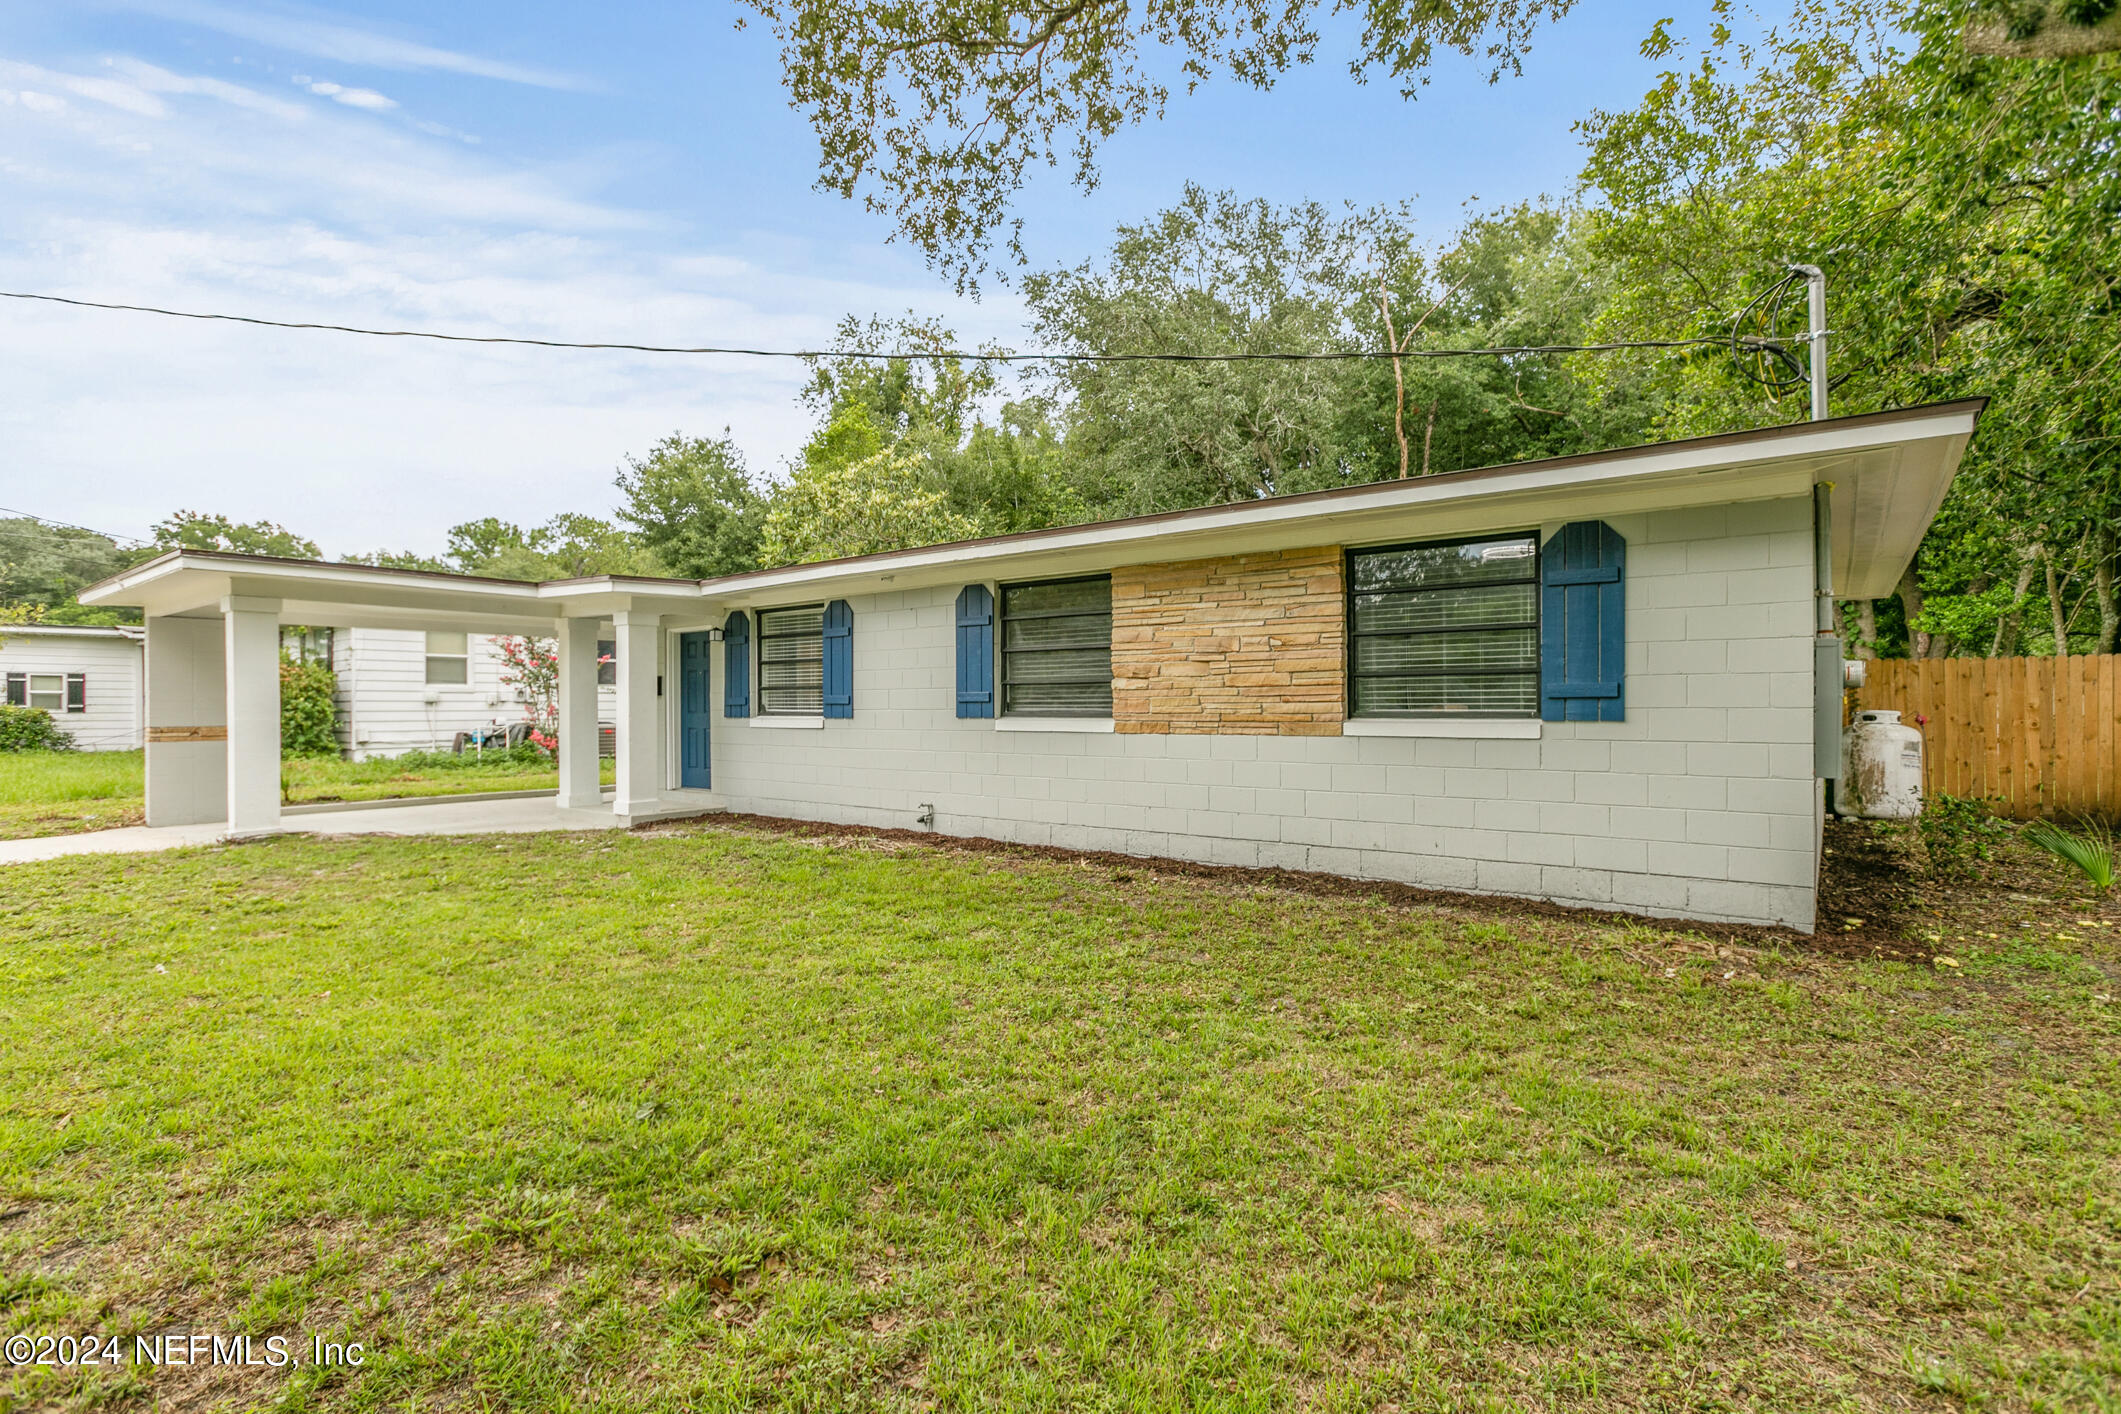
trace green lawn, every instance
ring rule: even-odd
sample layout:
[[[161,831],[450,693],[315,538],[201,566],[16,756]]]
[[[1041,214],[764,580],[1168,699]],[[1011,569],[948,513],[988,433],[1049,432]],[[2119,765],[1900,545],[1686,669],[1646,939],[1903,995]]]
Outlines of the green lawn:
[[[142,752],[0,753],[0,839],[66,834],[138,824],[145,818]],[[282,763],[283,799],[289,803],[353,801],[477,792],[557,788],[557,770],[508,759],[422,755],[356,763],[332,758],[290,758]],[[614,762],[602,762],[602,779],[609,784],[614,778]]]
[[[2112,1408],[2121,1383],[2121,948],[2064,885],[1991,940],[1938,917],[1957,967],[1730,948],[1650,927],[1413,907],[1122,866],[693,826],[619,835],[352,840],[295,837],[211,850],[10,867],[0,880],[0,1326],[13,1333],[191,1329],[365,1342],[360,1371],[0,1372],[20,1408],[269,1407],[285,1409],[1760,1410]]]

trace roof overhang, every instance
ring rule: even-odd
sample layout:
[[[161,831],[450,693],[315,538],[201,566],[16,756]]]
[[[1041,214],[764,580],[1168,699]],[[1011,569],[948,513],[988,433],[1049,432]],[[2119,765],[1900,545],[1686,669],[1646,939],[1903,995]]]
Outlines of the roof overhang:
[[[1126,565],[1295,548],[1453,536],[1650,511],[1805,496],[1817,485],[1831,486],[1834,593],[1847,599],[1889,596],[1941,505],[1985,401],[1974,400],[1026,533],[696,581],[613,576],[535,583],[193,551],[175,551],[83,591],[82,603],[135,606],[152,615],[215,614],[226,596],[278,599],[282,623],[446,628],[493,633],[549,633],[557,618],[644,611],[698,621],[710,613],[807,597],[911,589],[978,578],[1028,578],[1098,572]]]

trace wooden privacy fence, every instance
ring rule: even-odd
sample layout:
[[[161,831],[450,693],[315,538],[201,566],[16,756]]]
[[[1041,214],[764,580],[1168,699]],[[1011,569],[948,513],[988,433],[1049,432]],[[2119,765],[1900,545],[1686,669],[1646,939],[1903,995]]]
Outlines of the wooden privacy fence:
[[[1925,793],[1987,799],[1998,813],[2018,818],[2080,814],[2121,815],[2121,730],[2117,730],[2121,655],[2060,658],[1877,660],[1868,664],[1868,683],[1853,694],[1861,710],[1898,710],[1906,723],[1919,727],[1925,738]]]

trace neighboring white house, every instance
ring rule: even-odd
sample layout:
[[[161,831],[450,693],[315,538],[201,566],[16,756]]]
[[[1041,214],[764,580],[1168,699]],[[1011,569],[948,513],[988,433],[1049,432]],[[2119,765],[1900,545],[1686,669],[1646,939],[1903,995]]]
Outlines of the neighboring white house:
[[[503,660],[492,636],[463,632],[285,626],[280,635],[282,654],[329,663],[337,677],[338,737],[352,760],[452,749],[459,735],[527,720],[525,694],[502,683]],[[144,627],[34,626],[0,628],[0,678],[7,703],[46,709],[82,750],[137,750],[143,745]],[[611,663],[600,670],[599,718],[611,721],[617,692]],[[600,643],[601,656],[612,657],[614,645]]]
[[[338,736],[343,749],[355,760],[451,749],[460,735],[498,724],[504,726],[528,719],[527,697],[521,690],[503,683],[504,660],[492,636],[458,630],[412,631],[363,627],[343,628],[284,626],[280,632],[283,655],[328,663],[337,677]],[[611,665],[606,663],[600,676],[600,720],[610,721],[617,693]],[[615,650],[609,641],[601,645],[605,657]]]
[[[1813,928],[1826,780],[1840,771],[1844,664],[1834,600],[1889,596],[1945,497],[1983,404],[1969,401],[1136,517],[701,580],[606,576],[539,583],[177,550],[90,588],[81,601],[141,608],[148,630],[147,816],[152,825],[221,821],[239,838],[280,828],[278,673],[282,624],[558,638],[560,808],[639,819],[725,810],[1363,877],[1684,917]],[[457,672],[453,659],[456,639],[420,640],[421,678]],[[616,795],[599,793],[599,722],[616,723]],[[616,700],[605,707],[597,644],[616,640]],[[472,681],[416,686],[463,690],[470,713],[495,712]]]
[[[6,704],[44,708],[71,737],[81,750],[134,750],[142,747],[144,726],[142,645],[147,631],[142,627],[110,627],[31,625],[0,627],[0,681],[4,681]]]

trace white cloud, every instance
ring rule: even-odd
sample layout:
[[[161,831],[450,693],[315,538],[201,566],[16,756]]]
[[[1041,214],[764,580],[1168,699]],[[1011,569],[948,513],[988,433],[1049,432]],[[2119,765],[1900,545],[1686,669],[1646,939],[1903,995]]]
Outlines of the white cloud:
[[[155,94],[210,97],[228,104],[297,122],[307,114],[300,105],[240,85],[209,77],[184,75],[130,57],[110,57],[103,61],[105,68],[123,77],[140,89]]]
[[[653,343],[803,347],[826,341],[839,315],[916,308],[965,318],[907,258],[866,247],[820,249],[767,233],[689,231],[658,215],[604,201],[594,186],[610,164],[585,155],[568,168],[531,167],[328,105],[304,105],[121,58],[90,77],[46,69],[35,79],[0,66],[0,91],[35,92],[52,107],[1,104],[0,288],[315,322]],[[28,511],[138,535],[179,506],[284,522],[338,552],[389,546],[439,551],[447,525],[490,513],[533,522],[563,510],[609,512],[615,466],[670,432],[734,433],[759,471],[772,473],[807,434],[799,363],[434,344],[32,306],[8,308],[0,332],[0,484],[34,490]],[[83,76],[122,82],[163,105],[158,117],[136,105],[60,101]],[[1014,307],[992,300],[965,337],[1002,337],[1015,327]]]
[[[398,106],[394,100],[374,90],[363,88],[349,88],[330,81],[306,82],[309,91],[320,96],[328,97],[346,106],[375,111],[391,109]]]
[[[191,0],[112,0],[111,7],[172,19],[283,50],[342,62],[405,71],[439,71],[555,89],[585,89],[591,87],[585,80],[559,72],[452,51],[359,28],[336,20],[243,10]]]
[[[57,113],[68,107],[63,99],[34,90],[23,90],[16,96],[22,106],[35,112],[46,113]]]

